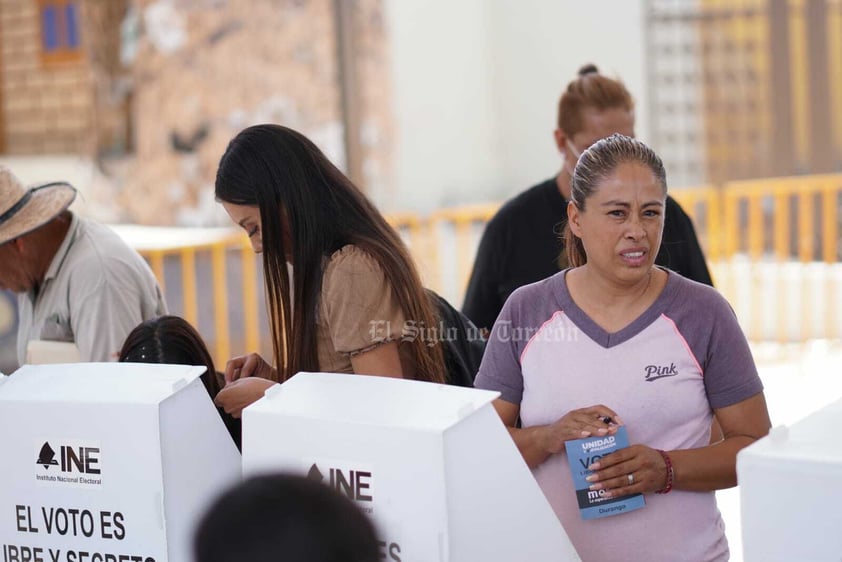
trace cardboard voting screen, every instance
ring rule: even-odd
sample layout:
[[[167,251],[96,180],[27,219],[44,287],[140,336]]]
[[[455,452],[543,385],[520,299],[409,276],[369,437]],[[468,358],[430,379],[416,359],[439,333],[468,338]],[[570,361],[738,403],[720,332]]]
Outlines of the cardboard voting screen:
[[[264,398],[245,409],[243,419],[243,470],[247,475],[280,470],[303,474],[321,481],[353,499],[377,523],[381,537],[381,555],[384,560],[461,562],[466,561],[579,560],[574,548],[492,406],[499,393],[420,382],[356,375],[301,373],[269,391]]]
[[[738,455],[737,470],[740,489],[742,530],[745,562],[767,562],[800,560],[818,562],[842,560],[842,534],[838,510],[842,502],[842,433],[838,430],[842,423],[842,399],[789,426],[775,427],[769,435],[743,450]]]
[[[0,497],[0,562],[43,561],[47,562],[188,561],[193,528],[208,503],[224,488],[240,480],[240,457],[199,378],[203,367],[117,363],[82,363],[62,365],[25,366],[0,382],[0,424],[4,466]]]

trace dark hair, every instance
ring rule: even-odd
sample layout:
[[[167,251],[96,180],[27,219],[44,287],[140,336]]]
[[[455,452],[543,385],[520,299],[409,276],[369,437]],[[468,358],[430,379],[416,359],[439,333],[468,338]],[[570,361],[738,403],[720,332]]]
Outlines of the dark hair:
[[[222,379],[215,369],[212,357],[201,336],[193,326],[183,318],[170,315],[164,315],[141,323],[132,330],[126,338],[119,354],[118,362],[151,363],[206,366],[206,371],[200,378],[212,400],[222,388]],[[221,418],[237,448],[241,450],[241,421],[224,412],[221,408],[217,408]]]
[[[304,135],[283,126],[266,124],[250,127],[240,132],[229,144],[220,161],[215,184],[216,198],[230,204],[258,206],[262,225],[262,253],[275,361],[283,381],[300,371],[318,370],[316,327],[315,323],[322,284],[323,259],[350,243],[368,254],[380,265],[406,318],[430,326],[435,325],[435,316],[412,259],[400,237],[363,193]],[[438,382],[444,382],[444,366],[441,345],[427,346],[421,337],[405,344],[412,346],[417,378]],[[291,256],[284,256],[283,221],[287,222],[290,235]],[[288,258],[293,267],[292,295],[286,264]]]
[[[377,536],[373,525],[352,501],[320,483],[297,476],[277,474],[252,477],[231,488],[216,500],[200,521],[194,537],[194,553],[196,562],[377,562],[381,559]]]
[[[571,181],[571,202],[580,210],[585,210],[587,199],[599,188],[599,184],[608,176],[614,172],[620,164],[631,162],[648,166],[666,194],[667,188],[665,168],[659,156],[650,148],[639,140],[619,134],[614,134],[598,141],[582,153],[575,168]],[[570,266],[577,267],[586,263],[587,257],[581,240],[572,233],[568,222],[565,227],[564,235],[567,257]]]
[[[634,103],[630,94],[621,81],[612,79],[600,74],[596,66],[592,64],[586,64],[580,68],[577,78],[570,82],[559,100],[557,125],[567,137],[571,137],[581,131],[583,127],[582,113],[584,109],[590,107],[600,111],[618,107],[633,111]]]
[[[220,384],[215,371],[213,360],[201,336],[185,319],[176,316],[166,315],[145,321],[134,328],[126,338],[120,351],[118,362],[158,363],[205,366],[207,370],[202,379],[210,395],[214,397],[220,389]]]

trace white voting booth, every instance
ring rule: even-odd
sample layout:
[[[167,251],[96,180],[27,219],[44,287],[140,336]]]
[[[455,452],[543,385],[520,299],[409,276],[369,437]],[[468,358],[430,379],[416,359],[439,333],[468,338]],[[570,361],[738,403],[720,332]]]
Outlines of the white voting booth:
[[[0,381],[0,419],[3,467],[0,489],[0,562],[119,562],[187,562],[190,558],[192,532],[198,517],[221,490],[241,480],[240,456],[199,378],[204,367],[115,363],[26,366]]]
[[[745,562],[807,561],[814,562],[839,562],[842,558],[842,516],[839,511],[842,500],[842,434],[839,429],[842,424],[842,399],[788,427],[784,426],[774,428],[769,435],[743,450],[738,454],[737,469],[740,490],[744,555]]]
[[[377,522],[381,537],[381,554],[384,560],[423,562],[519,562],[525,560],[575,561],[580,560],[564,531],[491,404],[499,393],[449,386],[379,377],[303,372],[267,392],[264,398],[245,409],[243,419],[243,470],[246,475],[281,470],[308,475],[348,495]]]

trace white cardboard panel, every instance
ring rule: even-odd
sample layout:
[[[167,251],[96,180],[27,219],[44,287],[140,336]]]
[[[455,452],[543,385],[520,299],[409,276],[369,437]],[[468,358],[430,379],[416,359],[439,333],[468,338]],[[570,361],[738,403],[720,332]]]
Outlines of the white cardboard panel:
[[[250,406],[250,410],[282,411],[287,415],[313,419],[344,420],[363,424],[384,425],[400,428],[428,430],[432,428],[444,429],[451,426],[465,415],[492,401],[499,395],[495,392],[421,382],[361,375],[349,376],[326,373],[301,373],[288,382],[270,389],[271,402],[260,401]]]
[[[445,456],[450,462],[446,463],[447,495],[451,527],[459,530],[451,536],[451,560],[559,560],[578,561],[579,557],[545,497],[492,405],[487,404],[445,432]],[[494,538],[500,534],[507,534],[510,540]]]
[[[52,402],[96,403],[100,402],[142,404],[158,404],[173,393],[173,383],[184,379],[184,384],[200,376],[206,369],[194,366],[127,363],[74,363],[49,365],[23,365],[10,378],[10,384],[4,388],[2,397],[5,401],[19,399],[35,402],[41,401]]]
[[[376,520],[383,539],[385,560],[442,561],[521,561],[527,559],[578,560],[578,556],[490,403],[498,393],[426,383],[374,377],[302,372],[243,411],[243,470],[246,475],[279,469],[307,475],[315,466],[322,478],[351,497]],[[361,487],[338,485],[362,474]]]
[[[162,465],[164,469],[164,512],[167,517],[167,530],[169,561],[187,561],[191,558],[190,548],[195,525],[209,505],[221,491],[241,479],[241,457],[223,422],[212,403],[200,379],[195,379],[183,388],[164,400],[160,406],[160,431]]]
[[[75,404],[53,404],[43,416],[34,416],[42,408],[34,409],[30,403],[23,402],[11,404],[0,402],[0,426],[17,428],[14,435],[2,438],[3,450],[7,452],[0,494],[0,540],[4,548],[43,548],[44,560],[49,560],[46,548],[62,554],[60,560],[67,560],[67,552],[93,552],[140,555],[158,560],[166,560],[166,537],[161,522],[162,516],[160,503],[162,480],[156,433],[146,428],[157,430],[156,412],[150,407],[128,409],[122,405],[92,405],[87,408],[92,419],[122,419],[127,425],[104,424],[94,432],[89,419],[79,416],[79,406]],[[82,446],[92,451],[91,457],[97,460],[87,468],[101,473],[81,473],[78,469],[62,470],[58,459],[64,447],[72,447],[77,453]],[[90,517],[91,526],[68,531],[50,524],[50,513],[80,509],[80,517]],[[57,466],[36,465],[43,443],[48,443],[56,453]],[[144,452],[145,462],[139,464],[133,454],[120,454],[130,442],[134,450]],[[73,479],[101,480],[101,484],[73,484]],[[28,513],[25,522],[17,519],[22,513]],[[127,493],[127,481],[133,493]]]
[[[816,562],[837,562],[842,559],[842,520],[837,509],[842,503],[842,434],[838,429],[842,423],[842,399],[818,411],[790,427],[777,427],[767,436],[739,453],[737,467],[740,489],[744,562],[767,562],[801,560]]]
[[[183,561],[188,548],[185,529],[194,525],[195,514],[224,481],[227,486],[239,478],[236,449],[222,447],[209,457],[207,441],[231,440],[221,423],[211,424],[209,414],[217,415],[197,376],[204,370],[198,367],[106,363],[66,365],[26,366],[0,383],[0,426],[15,430],[0,432],[0,446],[5,453],[0,488],[0,560],[10,561],[41,556],[46,561],[73,562],[98,559],[93,555],[138,556],[145,562]],[[181,448],[180,457],[163,458],[161,436],[174,448]],[[164,501],[170,480],[186,488],[176,493],[176,501]],[[209,423],[198,438],[193,430],[196,423]],[[184,486],[188,470],[194,482]],[[169,405],[165,399],[175,392],[175,399]],[[180,418],[179,427],[168,427]]]
[[[418,430],[400,430],[386,426],[365,425],[358,422],[337,423],[327,420],[307,419],[262,411],[253,413],[247,410],[243,423],[243,471],[246,476],[279,470],[307,475],[315,464],[327,484],[333,484],[355,499],[358,506],[372,517],[382,532],[381,539],[405,552],[413,552],[416,560],[439,560],[439,543],[445,542],[447,516],[445,502],[440,435]],[[350,484],[358,474],[362,474],[362,490],[355,485],[342,487],[340,477]],[[417,501],[406,501],[407,494]]]

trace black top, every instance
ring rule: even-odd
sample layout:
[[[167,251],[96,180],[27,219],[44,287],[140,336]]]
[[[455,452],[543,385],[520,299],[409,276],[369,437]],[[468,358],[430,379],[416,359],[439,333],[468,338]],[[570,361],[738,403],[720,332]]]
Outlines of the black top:
[[[567,202],[558,190],[555,177],[526,190],[504,204],[487,225],[481,240],[463,305],[463,311],[478,327],[490,329],[509,295],[518,287],[544,279],[561,270],[558,259],[564,248],[561,237],[567,218]],[[712,281],[691,220],[675,200],[668,196],[666,200],[664,234],[656,263],[695,281],[712,285]]]

